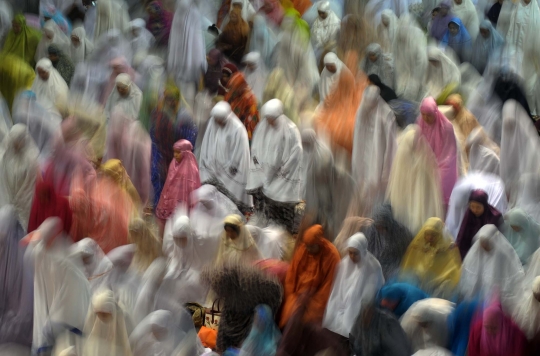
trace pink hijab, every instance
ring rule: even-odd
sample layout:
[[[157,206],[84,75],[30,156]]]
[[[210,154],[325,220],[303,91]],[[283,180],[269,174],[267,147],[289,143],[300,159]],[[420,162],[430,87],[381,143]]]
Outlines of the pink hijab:
[[[284,16],[284,10],[279,0],[265,0],[261,10],[260,11],[276,26],[280,26]]]
[[[175,159],[172,160],[169,166],[166,182],[162,191],[159,202],[156,209],[156,216],[161,219],[166,220],[173,214],[177,206],[182,202],[186,203],[186,206],[190,206],[189,198],[192,192],[201,186],[198,165],[195,157],[192,152],[193,146],[189,141],[183,139],[176,142],[172,148],[176,151],[180,151],[182,155],[180,163]]]
[[[113,90],[116,84],[116,77],[120,74],[125,73],[130,75],[132,81],[135,81],[136,77],[136,73],[134,69],[130,65],[125,57],[118,57],[110,61],[109,66],[112,71],[109,78],[105,88],[102,94],[101,101],[100,101],[104,106],[107,101],[109,96]]]
[[[432,97],[427,97],[422,102],[420,109],[421,114],[426,114],[431,115],[434,119],[433,123],[429,124],[422,118],[422,115],[418,117],[417,122],[420,128],[422,135],[426,138],[436,157],[440,175],[444,201],[447,206],[453,188],[458,178],[457,155],[457,145],[453,127],[449,120],[440,112],[434,98]]]
[[[484,311],[483,316],[477,318],[471,329],[469,341],[468,352],[468,356],[507,356],[505,355],[519,356],[524,355],[527,342],[524,334],[519,328],[508,316],[504,315],[500,301],[495,301],[488,306]]]

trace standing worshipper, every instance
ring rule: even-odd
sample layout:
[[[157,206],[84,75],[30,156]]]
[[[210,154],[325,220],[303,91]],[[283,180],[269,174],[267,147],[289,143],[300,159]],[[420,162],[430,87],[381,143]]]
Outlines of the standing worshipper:
[[[72,212],[69,201],[67,198],[57,193],[54,188],[50,183],[41,180],[36,183],[35,192],[32,203],[27,230],[29,233],[35,230],[47,219],[51,217],[59,218],[65,232],[68,234],[71,228],[73,219]]]
[[[146,8],[149,18],[147,22],[147,29],[151,32],[155,39],[158,46],[167,46],[169,42],[169,38],[173,20],[173,16],[174,14],[164,7],[161,0],[152,0],[147,3]]]
[[[518,297],[522,291],[522,285],[524,277],[524,271],[518,256],[511,245],[499,231],[495,225],[488,224],[482,227],[475,236],[475,242],[463,260],[462,268],[462,272],[458,288],[462,297],[469,299],[476,298],[485,299],[495,291],[499,293],[502,301],[505,307],[512,307]]]
[[[327,97],[335,90],[337,89],[338,84],[342,71],[349,72],[347,73],[352,74],[349,69],[338,57],[335,53],[329,51],[324,57],[324,68],[321,74],[320,82],[319,87],[319,98],[320,102],[324,102]]]
[[[12,54],[22,59],[33,68],[36,62],[35,57],[38,45],[42,36],[41,32],[27,25],[26,20],[23,14],[17,14],[13,20],[11,29],[7,35],[2,50],[2,54]]]
[[[366,49],[367,57],[363,59],[360,65],[362,69],[367,76],[372,75],[377,75],[383,84],[393,89],[395,85],[394,74],[394,68],[391,57],[382,51],[382,47],[377,43],[369,44]]]
[[[210,95],[215,95],[218,91],[220,83],[220,79],[222,78],[222,71],[226,65],[226,61],[222,53],[218,49],[214,48],[207,54],[207,60],[208,66],[204,75],[204,87],[208,91]]]
[[[482,75],[488,64],[490,59],[499,56],[504,44],[504,38],[499,34],[490,21],[486,19],[480,23],[480,27],[479,34],[474,42],[471,59],[471,63],[478,71]]]
[[[264,0],[264,2],[260,9],[260,13],[264,15],[266,19],[270,22],[273,27],[278,27],[280,26],[284,16],[284,9],[282,5],[280,0]]]
[[[506,238],[514,248],[524,266],[527,264],[531,255],[540,247],[539,241],[540,231],[540,227],[526,212],[519,208],[513,208],[504,215],[504,224],[501,229]]]
[[[464,259],[473,243],[473,238],[484,225],[493,224],[498,227],[502,222],[501,213],[488,203],[488,196],[486,192],[480,189],[476,189],[470,193],[469,202],[469,208],[465,214],[462,221],[456,241],[459,248],[462,259]]]
[[[256,52],[251,52],[244,56],[243,62],[246,66],[243,72],[247,83],[251,89],[256,98],[258,103],[261,103],[263,99],[263,92],[265,87],[268,74],[265,64],[264,64],[260,53]]]
[[[302,148],[300,134],[295,124],[283,114],[283,105],[279,100],[273,99],[266,103],[261,110],[264,116],[263,120],[256,131],[252,141],[250,171],[246,188],[248,194],[253,195],[258,204],[262,203],[263,211],[260,204],[257,212],[282,225],[290,232],[296,232],[296,206],[301,200],[301,172]]]
[[[134,57],[138,54],[146,54],[153,45],[155,41],[153,36],[146,28],[146,22],[142,19],[139,18],[134,20],[129,23],[129,31],[131,32],[131,36],[129,36],[132,49]]]
[[[237,64],[240,64],[245,53],[250,31],[249,24],[242,18],[240,9],[232,8],[230,15],[230,19],[219,36],[216,42],[216,48],[220,50],[223,54],[233,62]]]
[[[245,77],[240,71],[231,76],[227,84],[227,92],[224,97],[224,100],[230,104],[232,110],[239,119],[241,120],[245,127],[250,141],[252,140],[255,128],[259,122],[259,113],[257,103],[257,98],[256,96],[246,81]]]
[[[251,196],[246,193],[246,186],[248,178],[250,161],[249,140],[244,126],[232,110],[229,104],[222,101],[215,105],[211,112],[211,117],[202,142],[199,162],[201,182],[205,184],[211,184],[235,203],[240,211],[244,213],[250,210],[253,204]]]
[[[502,356],[506,355],[525,356],[527,340],[524,334],[509,316],[503,312],[503,307],[499,301],[493,301],[488,306],[473,322],[469,337],[469,342],[467,354],[470,356]]]
[[[65,81],[69,88],[72,77],[74,74],[75,68],[73,62],[68,58],[63,50],[56,44],[53,44],[48,47],[48,57],[51,61],[54,66]]]
[[[438,6],[439,10],[437,16],[433,19],[432,24],[429,30],[429,34],[438,41],[442,40],[445,34],[448,29],[448,25],[449,23],[455,15],[451,11],[451,4],[449,0],[444,0]]]
[[[45,57],[48,57],[48,47],[53,44],[57,44],[61,49],[67,49],[69,46],[69,39],[61,30],[58,26],[53,20],[50,20],[45,23],[43,30],[43,35],[39,43],[36,51],[35,58],[36,62]]]
[[[232,75],[238,72],[238,68],[232,63],[225,63],[222,65],[221,76],[218,82],[218,93],[217,91],[218,96],[223,97],[224,97],[227,92],[229,91],[228,84]]]
[[[250,265],[263,258],[250,232],[243,222],[241,217],[237,215],[228,215],[224,221],[224,227],[220,237],[220,243],[216,259],[214,265],[219,266],[241,264]]]
[[[397,25],[398,19],[394,13],[391,9],[386,9],[381,12],[381,21],[377,27],[377,34],[383,53],[390,53],[393,49],[393,42],[396,35]]]
[[[380,264],[374,256],[368,252],[368,241],[362,233],[357,233],[348,239],[347,244],[348,255],[343,258],[339,263],[333,285],[332,291],[329,298],[322,325],[327,329],[347,339],[354,328],[356,318],[361,311],[368,305],[374,301],[377,292],[381,288],[385,281]]]
[[[69,36],[71,29],[71,24],[68,19],[63,15],[62,10],[57,9],[55,5],[50,3],[44,2],[45,4],[42,3],[40,6],[40,24],[42,28],[47,21],[54,21],[62,31],[65,34]]]
[[[50,104],[54,106],[67,104],[69,89],[65,81],[60,74],[54,67],[52,63],[47,57],[37,62],[36,71],[37,75],[34,80],[31,90],[35,93],[38,101],[43,103],[47,108]]]
[[[422,135],[426,139],[436,158],[439,170],[443,195],[443,203],[447,206],[453,186],[454,186],[458,176],[457,153],[457,146],[453,126],[449,121],[439,110],[435,101],[431,96],[423,100],[420,108],[421,114],[417,121]]]
[[[457,88],[461,81],[461,74],[459,69],[452,59],[448,56],[440,49],[436,47],[429,47],[427,51],[428,65],[425,81],[425,86],[426,94],[433,97],[437,100],[442,99],[444,103],[445,96],[449,92]]]
[[[123,34],[128,28],[129,20],[129,16],[124,5],[123,1],[109,0],[101,0],[96,3],[96,15],[93,35],[94,43],[103,35],[113,29],[119,30]]]
[[[39,152],[31,136],[30,136],[26,125],[20,124],[16,124],[11,129],[9,133],[1,144],[5,146],[5,150],[0,160],[0,195],[0,204],[3,206],[8,204],[13,206],[17,216],[17,220],[25,232],[28,226],[36,182],[40,173],[38,161],[38,156]]]
[[[452,9],[452,13],[455,17],[459,18],[466,30],[470,35],[473,41],[477,38],[479,30],[479,23],[478,14],[474,4],[473,4],[472,0],[453,0]],[[456,19],[452,19],[453,22]]]
[[[461,270],[461,259],[451,236],[445,228],[443,221],[438,218],[429,218],[409,246],[403,258],[401,269],[402,276],[408,276],[419,281],[419,284],[423,290],[430,292],[430,294],[441,298],[450,297],[459,282]]]
[[[111,94],[114,90],[116,86],[116,79],[120,74],[125,73],[129,75],[133,82],[136,78],[136,74],[133,68],[129,65],[128,61],[125,57],[121,56],[117,56],[109,62],[109,66],[111,70],[108,80],[104,83],[102,85],[100,97],[100,102],[104,107],[106,103]],[[96,51],[94,54],[95,56],[100,51]]]
[[[198,84],[207,67],[206,54],[203,35],[201,29],[201,16],[195,1],[189,0],[181,0],[177,3],[176,10],[172,24],[171,35],[169,42],[169,51],[167,65],[168,73],[174,73],[176,83],[182,90],[188,104],[193,108],[193,103],[196,93]]]
[[[192,205],[189,199],[192,192],[201,186],[199,171],[196,159],[192,152],[193,146],[188,140],[179,140],[173,146],[174,154],[174,158],[171,162],[168,169],[167,178],[163,188],[159,202],[156,208],[156,215],[160,220],[164,227],[165,221],[173,214],[177,206],[184,205],[186,208]]]
[[[122,73],[117,76],[115,81],[116,85],[107,100],[104,110],[104,112],[108,120],[113,115],[114,111],[119,110],[128,117],[132,119],[138,118],[141,106],[142,98],[142,91],[133,83],[129,74]]]
[[[87,38],[85,30],[83,26],[74,28],[71,34],[71,39],[70,43],[69,52],[71,59],[74,65],[76,65],[87,60],[87,59],[92,52],[94,48],[93,43]]]
[[[284,298],[279,326],[284,328],[295,311],[299,307],[298,302],[304,293],[309,293],[311,297],[308,301],[306,312],[303,318],[303,322],[310,323],[321,324],[323,320],[324,314],[331,292],[336,270],[340,260],[340,256],[336,248],[325,238],[322,226],[315,225],[306,230],[302,238],[302,242],[297,248],[295,252],[288,271],[286,277],[284,289]]]
[[[273,57],[274,49],[277,43],[277,37],[268,24],[264,16],[260,15],[256,15],[253,19],[253,26],[249,43],[249,52],[256,52],[260,53],[262,64],[263,62],[267,69],[273,67]]]
[[[473,39],[471,35],[467,32],[467,28],[463,24],[459,18],[455,17],[448,23],[448,29],[444,35],[441,41],[441,46],[447,46],[453,49],[455,53],[458,57],[461,62],[469,62],[472,55],[473,49]],[[468,0],[461,0],[466,1]]]
[[[394,157],[397,149],[395,116],[393,112],[380,96],[380,91],[376,86],[370,85],[364,91],[361,104],[358,110],[355,126],[352,156],[352,174],[362,192],[374,192],[375,201],[384,199]]]
[[[336,46],[337,42],[337,36],[340,30],[341,22],[337,15],[330,9],[330,1],[320,1],[317,6],[318,15],[311,27],[311,40],[318,59],[325,51],[333,50]]]

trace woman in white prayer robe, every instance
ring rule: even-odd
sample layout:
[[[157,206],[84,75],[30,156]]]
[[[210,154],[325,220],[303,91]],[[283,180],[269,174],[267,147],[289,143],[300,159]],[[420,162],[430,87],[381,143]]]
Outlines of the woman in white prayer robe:
[[[463,260],[461,278],[458,287],[462,296],[468,299],[475,298],[480,298],[485,300],[494,292],[499,292],[503,306],[510,307],[522,290],[521,288],[524,277],[524,272],[520,259],[512,246],[500,232],[495,225],[489,224],[482,227],[475,236],[473,240],[473,245]]]
[[[521,177],[520,182],[522,189],[521,195],[518,198],[515,205],[526,211],[532,218],[535,222],[540,222],[540,172],[535,174],[526,174]]]
[[[341,26],[341,21],[337,15],[330,9],[330,1],[322,1],[317,4],[318,16],[311,26],[311,40],[318,59],[325,50],[332,50],[336,45],[337,36]]]
[[[142,99],[142,92],[132,81],[129,74],[123,73],[117,76],[115,81],[116,85],[107,100],[105,107],[105,114],[109,120],[115,110],[119,110],[128,117],[132,119],[137,119],[140,111]]]
[[[113,293],[111,290],[103,290],[93,295],[86,320],[84,330],[86,337],[82,355],[89,356],[98,356],[109,355],[128,356],[132,355],[128,336],[129,336],[122,308],[117,302]]]
[[[426,84],[427,95],[436,98],[449,86],[452,85],[458,86],[461,81],[461,74],[459,69],[455,63],[440,49],[435,47],[428,47],[428,67],[425,86]]]
[[[25,125],[21,124],[17,124],[12,127],[2,144],[5,148],[5,152],[0,159],[0,206],[11,204],[17,212],[17,219],[25,232],[27,230],[35,187],[36,180],[40,174],[40,169],[38,161],[39,152]]]
[[[132,308],[126,306],[126,313],[129,313],[135,325],[136,325],[141,321],[149,314],[157,309],[157,293],[161,286],[165,275],[167,266],[165,258],[156,258],[147,269],[142,277],[136,301]]]
[[[536,276],[532,282],[525,286],[525,291],[515,308],[513,312],[513,319],[520,328],[525,334],[528,340],[534,339],[540,332],[540,276]]]
[[[53,19],[47,21],[44,25],[43,30],[43,35],[37,47],[35,57],[36,62],[44,58],[48,58],[48,49],[50,45],[54,44],[58,45],[60,49],[65,50],[69,49],[70,43],[69,39],[55,22]]]
[[[514,100],[509,100],[503,105],[502,118],[501,153],[500,154],[500,175],[505,184],[509,200],[512,205],[521,194],[522,187],[519,183],[520,178],[525,174],[529,173],[538,174],[540,171],[540,157],[537,152],[540,152],[540,141],[538,138],[538,134],[530,118],[521,105]]]
[[[464,216],[468,208],[470,194],[473,190],[480,189],[486,192],[488,196],[488,203],[497,209],[502,215],[506,212],[508,205],[504,183],[497,175],[487,173],[473,172],[457,180],[451,194],[445,224],[451,235],[456,239],[460,230],[461,224]]]
[[[301,200],[301,175],[302,171],[301,164],[303,152],[300,134],[295,124],[283,114],[283,103],[277,99],[271,99],[261,109],[263,119],[257,126],[252,139],[250,171],[246,188],[248,194],[256,195],[256,200],[264,200],[264,217],[286,227],[289,232],[296,232],[296,206]],[[260,214],[261,207],[256,207]]]
[[[105,255],[97,243],[92,238],[85,238],[70,247],[70,257],[74,260],[76,264],[82,267],[82,271],[88,279],[92,290],[97,285],[95,281],[99,281],[99,277],[100,277],[108,273],[113,268],[113,264]]]
[[[496,175],[500,175],[500,149],[486,134],[482,127],[476,127],[470,134],[466,140],[465,144],[465,148],[469,164],[468,171],[471,172],[477,172],[488,173]]]
[[[393,62],[391,56],[383,52],[381,45],[377,43],[371,43],[366,48],[366,52],[367,56],[362,60],[360,66],[366,75],[377,75],[383,84],[391,88],[395,88],[394,69]]]
[[[354,326],[356,319],[365,304],[369,304],[373,301],[378,291],[383,285],[385,281],[380,264],[376,258],[368,251],[368,242],[363,233],[356,233],[347,240],[347,245],[348,255],[341,260],[338,266],[331,293],[327,304],[322,326],[331,331],[344,337],[348,338]]]
[[[129,29],[131,33],[131,36],[129,36],[134,57],[139,54],[144,54],[148,53],[149,49],[154,45],[155,41],[154,36],[146,28],[146,22],[142,19],[139,18],[134,20],[129,23]]]
[[[84,27],[77,27],[73,29],[71,35],[71,39],[68,53],[74,65],[85,61],[89,56],[92,52],[94,48],[93,43],[87,38],[86,33]]]
[[[274,49],[277,43],[277,36],[269,25],[264,16],[259,14],[254,16],[253,21],[253,26],[249,43],[249,52],[256,52],[260,53],[263,62],[267,68],[273,68],[273,57]]]
[[[118,30],[123,33],[128,29],[129,23],[129,16],[124,1],[110,0],[101,0],[96,3],[96,15],[93,35],[94,43],[104,34],[113,29]]]
[[[276,226],[270,226],[265,228],[261,228],[253,225],[246,225],[258,248],[263,259],[283,260],[286,244],[287,234],[285,230]]]
[[[377,27],[377,33],[378,39],[383,51],[386,53],[392,53],[394,41],[396,34],[398,23],[398,19],[392,10],[386,9],[381,12],[381,20]]]
[[[198,162],[200,171],[201,183],[214,185],[217,189],[232,200],[241,211],[246,211],[252,207],[252,197],[245,192],[248,177],[250,154],[248,137],[244,125],[232,111],[230,105],[223,101],[216,104],[211,112],[211,118],[206,129]]]
[[[68,257],[69,239],[64,235],[62,223],[59,218],[48,218],[37,230],[25,238],[30,241],[26,251],[25,260],[29,259],[34,266],[34,317],[32,346],[34,351],[45,350],[51,350],[57,336],[67,331],[66,342],[72,346],[78,346],[79,338],[82,333],[90,300],[90,288],[87,280],[82,272]]]
[[[447,346],[448,338],[448,332],[447,319],[454,309],[454,304],[444,299],[432,298],[427,298],[414,303],[405,313],[400,320],[401,325],[411,342],[411,345],[414,352],[432,347],[443,347]]]
[[[243,71],[245,79],[248,84],[256,97],[258,103],[263,102],[263,94],[266,83],[267,78],[269,74],[264,63],[260,53],[256,52],[250,52],[243,57],[243,62],[246,66]]]
[[[397,146],[396,135],[397,131],[394,113],[387,104],[380,96],[380,91],[378,87],[371,85],[364,90],[362,101],[357,113],[354,134],[352,161],[352,171],[353,177],[362,191],[367,192],[377,191],[372,194],[379,201],[384,199]]]
[[[223,220],[224,227],[220,237],[220,243],[218,253],[214,265],[217,266],[243,264],[250,265],[263,258],[249,230],[245,225],[241,217],[237,215],[229,215]]]
[[[343,70],[351,72],[342,61],[338,57],[335,53],[330,52],[325,55],[324,60],[324,68],[322,72],[320,77],[319,90],[319,99],[322,104],[326,98],[335,88],[338,83],[342,69]]]
[[[459,18],[463,23],[471,37],[472,41],[474,41],[478,35],[479,31],[479,23],[478,14],[474,4],[471,0],[454,0],[452,5],[451,12],[454,16]]]
[[[391,168],[388,186],[386,193],[387,200],[391,205],[395,219],[407,227],[412,234],[416,235],[426,220],[432,217],[444,218],[442,191],[436,159],[431,148],[416,125],[409,125],[398,141],[397,151]],[[402,192],[408,192],[406,197]]]
[[[37,74],[32,85],[31,89],[36,95],[38,102],[43,103],[44,106],[64,104],[67,104],[69,93],[69,89],[65,81],[57,70],[53,67],[52,63],[47,57],[38,61],[36,65],[36,72]]]

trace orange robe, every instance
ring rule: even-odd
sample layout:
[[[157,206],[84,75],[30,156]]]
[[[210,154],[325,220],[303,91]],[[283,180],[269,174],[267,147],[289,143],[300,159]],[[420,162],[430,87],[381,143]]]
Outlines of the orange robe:
[[[297,248],[286,276],[284,290],[284,298],[280,323],[280,327],[284,328],[298,306],[297,301],[308,292],[310,295],[304,316],[304,322],[309,323],[321,324],[329,297],[331,292],[336,269],[340,260],[340,256],[337,250],[333,244],[324,238],[322,225],[314,225],[306,231],[303,237],[303,242]],[[307,252],[306,244],[314,244],[319,245],[320,250],[317,254],[313,255]]]

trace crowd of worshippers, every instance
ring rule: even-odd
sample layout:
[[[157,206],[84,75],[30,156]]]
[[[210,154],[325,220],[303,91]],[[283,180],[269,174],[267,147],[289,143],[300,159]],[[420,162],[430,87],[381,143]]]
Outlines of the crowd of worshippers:
[[[540,0],[391,0],[0,0],[0,356],[198,356],[202,355],[247,356],[383,355],[540,356]]]

